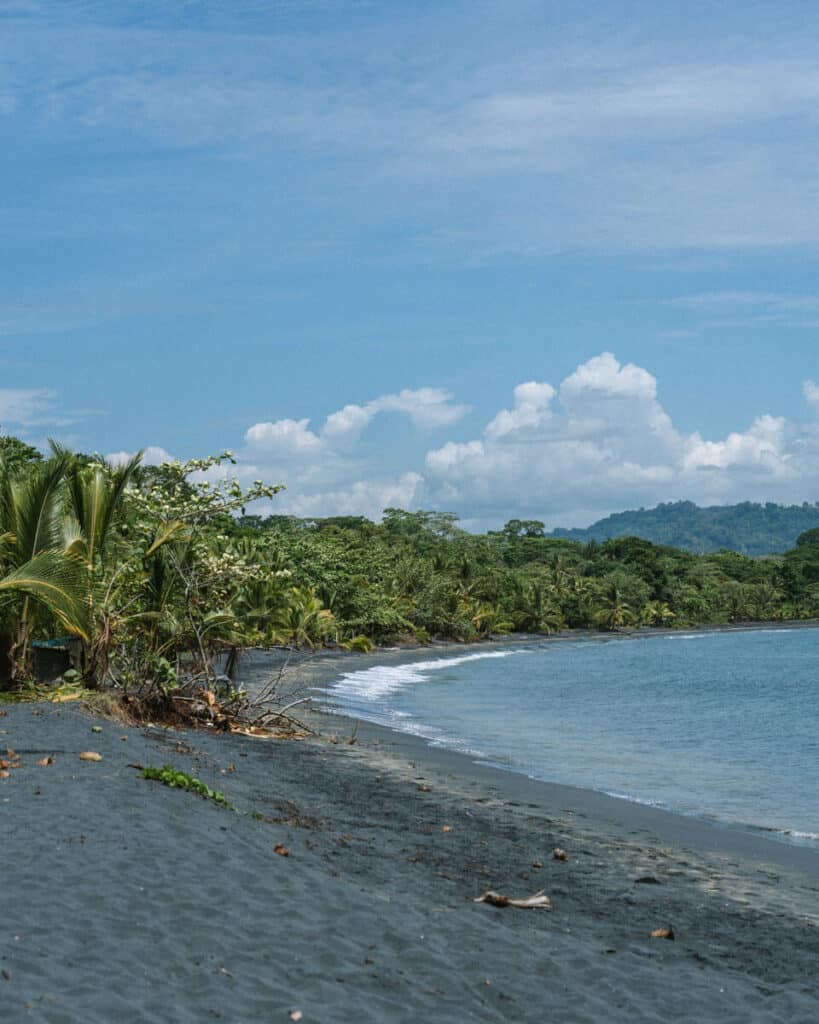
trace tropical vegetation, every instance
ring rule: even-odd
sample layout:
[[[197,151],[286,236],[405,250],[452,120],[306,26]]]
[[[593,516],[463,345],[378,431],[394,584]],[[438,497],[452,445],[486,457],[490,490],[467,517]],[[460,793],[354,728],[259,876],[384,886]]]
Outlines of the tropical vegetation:
[[[819,503],[785,506],[769,502],[764,504],[748,502],[726,506],[699,507],[688,500],[662,504],[652,509],[643,509],[614,513],[584,529],[555,529],[550,536],[588,543],[591,539],[600,542],[622,536],[637,536],[657,544],[682,548],[700,554],[729,549],[754,557],[784,552],[792,548],[801,534],[819,526]]]
[[[81,651],[79,671],[88,686],[114,685],[128,692],[148,681],[170,693],[181,675],[211,665],[214,655],[248,646],[341,644],[362,651],[387,642],[441,638],[467,641],[515,632],[543,634],[565,629],[675,628],[759,620],[819,617],[819,529],[806,530],[783,556],[753,559],[728,550],[699,555],[632,536],[585,543],[547,536],[537,520],[511,520],[503,529],[479,535],[464,531],[454,514],[387,509],[380,524],[358,516],[305,519],[245,514],[250,502],[273,497],[279,488],[256,482],[244,487],[231,477],[232,455],[148,468],[137,456],[117,466],[53,445],[47,457],[14,438],[0,438],[0,677],[11,683],[31,677],[36,646],[49,638],[72,636]]]

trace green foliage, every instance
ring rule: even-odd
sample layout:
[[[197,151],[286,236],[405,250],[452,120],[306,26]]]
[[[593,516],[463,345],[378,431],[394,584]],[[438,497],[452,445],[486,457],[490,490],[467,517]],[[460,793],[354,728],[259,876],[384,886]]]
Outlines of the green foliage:
[[[344,647],[349,650],[364,653],[368,653],[372,651],[375,646],[371,640],[366,636],[359,634],[345,643]]]
[[[40,451],[14,436],[0,434],[0,462],[6,471],[16,474],[24,470],[32,463],[40,462],[42,458]]]
[[[642,509],[613,514],[584,529],[556,529],[551,536],[585,542],[593,540],[600,542],[617,537],[639,537],[657,544],[676,547],[700,554],[726,549],[731,549],[751,557],[786,551],[793,547],[802,532],[819,528],[819,504],[804,503],[800,506],[781,506],[773,503],[759,504],[748,502],[730,506],[698,507],[690,501],[661,504],[653,509]]]
[[[618,629],[641,625],[679,627],[760,619],[801,618],[819,613],[819,547],[805,545],[781,559],[752,559],[727,549],[703,557],[632,536],[585,544],[543,536],[537,521],[512,521],[504,530],[477,537],[459,529],[454,518],[389,510],[383,524],[333,520],[259,519],[233,527],[244,543],[256,544],[295,587],[308,585],[333,613],[335,634],[344,643],[361,634],[378,643],[404,638],[448,638],[467,640],[514,631],[544,634],[564,627]]]
[[[0,597],[9,594],[32,598],[42,603],[67,631],[88,640],[88,624],[86,598],[88,590],[85,566],[80,560],[61,551],[41,551],[21,566],[7,573],[0,581]]]
[[[381,524],[356,516],[317,518],[246,515],[246,506],[258,498],[271,498],[279,488],[257,482],[244,489],[231,475],[232,455],[144,468],[136,457],[123,467],[111,467],[94,456],[75,455],[54,445],[50,459],[21,458],[13,471],[0,460],[0,642],[17,678],[26,677],[31,640],[70,632],[83,639],[83,677],[88,684],[114,682],[125,691],[171,698],[185,678],[202,676],[212,690],[214,655],[252,645],[320,646],[334,643],[360,652],[394,640],[477,639],[513,632],[543,634],[566,628],[617,630],[641,626],[683,627],[764,619],[819,617],[819,527],[802,529],[798,544],[784,555],[753,559],[728,547],[698,555],[636,536],[592,538],[586,543],[545,535],[542,521],[514,519],[499,531],[470,535],[451,513],[387,509]],[[681,503],[656,509],[658,521],[685,518],[695,506]],[[778,506],[736,506],[743,522],[752,523],[759,510],[776,519]],[[819,506],[803,506],[799,514],[819,517]]]
[[[211,789],[205,783],[169,765],[160,768],[148,766],[144,768],[141,773],[142,778],[159,782],[169,787],[195,793],[204,798],[212,801],[218,805],[230,810],[235,810],[221,791]]]

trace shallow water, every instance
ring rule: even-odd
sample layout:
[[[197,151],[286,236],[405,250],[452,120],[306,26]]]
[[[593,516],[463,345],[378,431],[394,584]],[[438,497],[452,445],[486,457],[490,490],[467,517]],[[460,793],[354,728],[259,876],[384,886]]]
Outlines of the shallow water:
[[[819,629],[772,630],[535,643],[463,653],[415,655],[410,663],[384,663],[342,674],[329,687],[329,697],[338,711],[418,735],[536,778],[576,785],[745,828],[771,830],[782,838],[819,847]]]

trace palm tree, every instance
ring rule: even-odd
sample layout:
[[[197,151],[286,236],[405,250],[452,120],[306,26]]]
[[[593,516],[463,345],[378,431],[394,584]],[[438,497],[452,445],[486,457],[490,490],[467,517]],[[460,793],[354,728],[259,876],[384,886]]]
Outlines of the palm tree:
[[[481,603],[470,610],[470,619],[478,635],[487,636],[491,634],[508,633],[514,629],[514,623],[504,619],[502,611],[497,607],[487,603]]]
[[[601,628],[613,631],[633,621],[633,613],[631,608],[626,602],[616,581],[610,580],[597,596],[594,617]]]
[[[641,624],[654,626],[665,625],[675,618],[676,616],[667,603],[660,601],[652,601],[643,606],[640,615]]]
[[[746,586],[735,580],[728,580],[722,589],[722,603],[730,622],[740,621],[747,618],[749,614],[749,592]]]
[[[59,453],[47,461],[33,465],[25,475],[16,476],[0,465],[0,593],[9,600],[12,638],[9,651],[13,676],[20,676],[26,670],[30,641],[38,609],[45,609],[55,616],[64,629],[87,640],[88,636],[88,619],[86,602],[87,576],[83,563],[71,550],[78,537],[78,525],[66,511],[64,500],[64,483],[69,461],[67,454]]]
[[[69,548],[71,553],[83,559],[87,571],[86,606],[90,635],[83,647],[83,673],[90,682],[98,682],[107,669],[110,643],[113,635],[105,597],[100,603],[98,591],[104,591],[109,597],[112,589],[110,576],[106,581],[105,560],[113,526],[123,503],[126,490],[142,458],[141,451],[118,467],[112,467],[101,460],[85,461],[55,442],[50,441],[56,459],[65,460],[65,479],[70,515],[75,526],[74,537]]]
[[[103,569],[106,552],[114,521],[121,506],[126,489],[144,454],[140,451],[120,467],[113,468],[102,462],[86,464],[75,458],[70,461],[66,478],[71,508],[81,532],[80,543],[74,547],[82,552],[92,573],[99,567]],[[64,450],[52,442],[55,452],[62,454]]]
[[[562,626],[562,616],[560,610],[554,605],[551,595],[551,588],[539,580],[526,583],[516,579],[513,583],[514,606],[512,613],[515,628],[529,632],[541,632],[550,633]]]
[[[235,599],[233,606],[237,619],[254,634],[266,641],[272,640],[272,624],[287,606],[287,595],[281,579],[274,578],[258,579],[245,585]]]
[[[312,647],[316,641],[323,640],[335,630],[335,618],[331,612],[323,606],[312,588],[294,587],[290,592],[286,606],[278,611],[271,623],[275,635],[285,643],[292,643],[298,646],[305,644]]]

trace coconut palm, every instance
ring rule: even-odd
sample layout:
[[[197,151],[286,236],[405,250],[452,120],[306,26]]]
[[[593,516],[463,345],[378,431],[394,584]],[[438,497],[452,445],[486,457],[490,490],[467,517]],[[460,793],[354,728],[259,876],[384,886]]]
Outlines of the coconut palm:
[[[640,613],[640,621],[642,625],[657,626],[666,625],[676,618],[675,614],[666,602],[658,601],[651,601],[644,605]]]
[[[79,536],[79,526],[66,509],[64,499],[64,483],[69,461],[67,454],[59,453],[47,461],[33,465],[25,475],[15,475],[0,465],[0,594],[5,599],[8,628],[13,637],[9,652],[14,677],[25,673],[32,632],[37,620],[38,610],[45,609],[57,618],[63,629],[88,640],[87,580],[84,564],[71,551]]]
[[[335,630],[335,618],[331,612],[323,606],[312,588],[294,587],[289,592],[286,606],[280,609],[274,616],[271,623],[274,633],[280,641],[297,645],[305,644],[312,647],[314,642],[326,639]]]
[[[65,476],[69,508],[78,531],[69,550],[84,560],[88,576],[86,599],[88,620],[91,636],[84,644],[83,659],[84,673],[89,680],[96,681],[104,674],[108,664],[109,647],[113,636],[110,619],[104,606],[107,602],[97,600],[97,590],[110,594],[111,586],[105,586],[105,559],[115,520],[121,508],[127,487],[142,458],[141,451],[117,468],[100,461],[85,462],[54,442],[50,442],[56,457],[67,459]]]
[[[514,629],[514,623],[505,619],[501,610],[495,606],[487,603],[480,603],[471,610],[471,621],[476,631],[479,636],[488,636],[492,634],[509,633]]]
[[[609,630],[615,630],[634,621],[632,609],[626,602],[617,582],[611,579],[596,596],[594,617],[600,627]]]
[[[122,504],[126,489],[142,459],[141,450],[121,466],[113,468],[102,462],[86,464],[75,458],[71,458],[67,468],[66,479],[71,509],[81,532],[81,536],[74,549],[84,555],[90,571],[104,567],[105,557],[115,518]],[[52,443],[56,452],[63,454],[64,450]]]
[[[246,584],[238,594],[233,604],[237,619],[244,624],[252,636],[256,635],[265,642],[272,640],[273,624],[288,605],[286,589],[281,578],[257,579]]]

